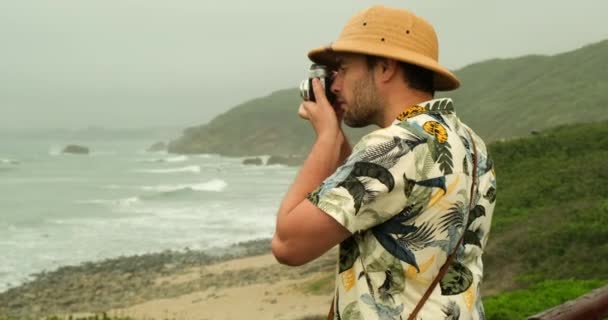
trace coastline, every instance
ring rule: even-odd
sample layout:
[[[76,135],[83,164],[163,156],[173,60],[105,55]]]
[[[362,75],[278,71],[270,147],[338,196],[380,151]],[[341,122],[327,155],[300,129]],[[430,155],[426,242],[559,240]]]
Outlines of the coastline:
[[[327,312],[333,287],[332,271],[335,266],[336,253],[334,249],[315,261],[302,267],[289,267],[278,264],[270,252],[270,239],[263,239],[241,243],[225,248],[201,251],[170,251],[84,263],[78,266],[65,266],[53,271],[36,274],[34,280],[0,293],[0,317],[19,318],[33,318],[107,313],[112,316],[140,319],[238,319],[244,317],[267,319],[295,319],[299,317],[315,317]]]

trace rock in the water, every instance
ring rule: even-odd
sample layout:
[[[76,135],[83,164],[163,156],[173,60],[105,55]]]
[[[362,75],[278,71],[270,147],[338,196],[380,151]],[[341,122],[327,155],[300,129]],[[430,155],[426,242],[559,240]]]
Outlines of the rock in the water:
[[[4,164],[17,165],[20,163],[18,160],[8,159],[0,159],[0,164]]]
[[[263,164],[263,162],[261,158],[257,157],[253,158],[248,158],[243,160],[242,163],[245,165],[258,165],[258,166]]]
[[[305,156],[295,155],[286,156],[282,156],[274,155],[269,158],[266,164],[269,165],[278,164],[290,166],[301,166],[305,159]]]
[[[161,142],[156,142],[146,149],[147,152],[156,152],[163,151],[167,150],[167,145],[165,142],[159,141]]]
[[[63,149],[62,153],[79,154],[89,154],[90,151],[89,148],[83,146],[77,145],[68,145]]]

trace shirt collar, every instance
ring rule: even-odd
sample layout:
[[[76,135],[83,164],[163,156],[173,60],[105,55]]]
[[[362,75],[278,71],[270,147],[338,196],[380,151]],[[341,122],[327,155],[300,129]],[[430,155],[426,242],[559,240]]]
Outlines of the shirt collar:
[[[401,122],[418,115],[428,113],[445,114],[449,114],[454,113],[454,107],[453,102],[451,98],[438,98],[419,103],[413,106],[407,108],[397,116],[393,124]]]

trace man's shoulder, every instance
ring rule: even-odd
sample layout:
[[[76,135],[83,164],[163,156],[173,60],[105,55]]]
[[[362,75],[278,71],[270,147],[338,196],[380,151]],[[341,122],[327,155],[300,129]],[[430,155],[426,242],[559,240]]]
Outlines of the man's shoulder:
[[[406,125],[400,125],[396,123],[386,127],[377,129],[365,135],[358,141],[357,145],[366,146],[393,140],[396,138],[402,138],[415,136],[419,137],[423,139],[431,137],[426,134],[422,128],[422,127],[413,122]]]

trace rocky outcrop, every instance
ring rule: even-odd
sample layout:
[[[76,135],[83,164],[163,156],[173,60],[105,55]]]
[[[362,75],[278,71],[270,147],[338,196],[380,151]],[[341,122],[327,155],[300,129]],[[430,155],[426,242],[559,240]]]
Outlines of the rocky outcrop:
[[[306,158],[305,156],[298,155],[282,156],[276,155],[272,155],[268,160],[266,164],[269,165],[273,165],[277,164],[289,166],[298,166],[302,165],[302,164]]]
[[[21,163],[17,160],[11,159],[0,159],[0,164],[17,165]]]
[[[262,159],[258,157],[253,157],[255,158],[247,158],[242,161],[243,164],[246,165],[254,165],[258,166],[263,165],[263,161]]]
[[[164,142],[160,141],[153,144],[146,149],[147,152],[158,152],[167,150],[167,144]]]
[[[62,151],[62,153],[73,154],[85,155],[90,153],[90,152],[89,148],[83,146],[77,145],[67,145]]]

